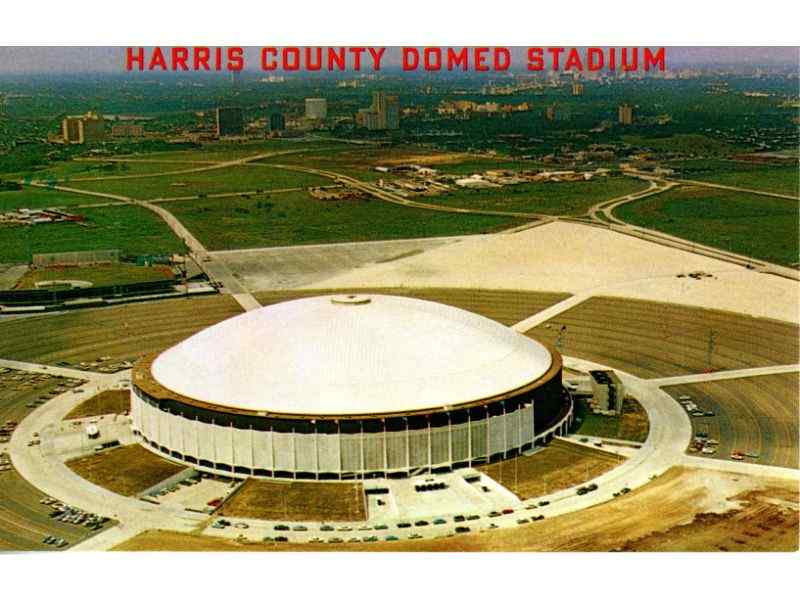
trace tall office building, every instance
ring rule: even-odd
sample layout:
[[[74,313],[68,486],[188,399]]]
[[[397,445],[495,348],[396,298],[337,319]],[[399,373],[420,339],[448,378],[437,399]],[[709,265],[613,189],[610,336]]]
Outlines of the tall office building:
[[[584,93],[584,84],[577,81],[573,81],[572,86],[572,96],[582,96]]]
[[[281,113],[275,113],[270,114],[269,119],[269,131],[274,132],[280,131],[284,131],[286,127],[286,123],[285,116]]]
[[[217,137],[240,136],[244,134],[244,126],[243,109],[236,107],[221,107],[216,109],[216,128]]]
[[[327,116],[327,100],[323,98],[306,98],[305,103],[306,112],[305,114],[306,118],[316,120],[324,120]]]
[[[373,92],[373,100],[370,109],[360,109],[356,116],[356,122],[357,126],[366,128],[370,130],[397,130],[400,126],[400,106],[398,96],[388,95],[381,91]]]
[[[86,115],[65,117],[62,122],[62,135],[65,142],[72,144],[90,144],[105,141],[105,123],[103,117],[97,113],[89,111]]]
[[[618,120],[619,124],[626,125],[632,125],[634,118],[634,106],[627,104],[623,104],[619,106],[618,113]]]

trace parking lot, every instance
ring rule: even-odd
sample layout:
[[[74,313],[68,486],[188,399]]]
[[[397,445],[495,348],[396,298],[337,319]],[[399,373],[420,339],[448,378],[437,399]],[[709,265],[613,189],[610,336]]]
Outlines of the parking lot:
[[[110,520],[103,523],[96,529],[88,527],[89,517],[79,523],[58,521],[58,518],[71,514],[66,511],[51,517],[58,509],[51,505],[41,503],[47,496],[29,484],[13,470],[0,473],[0,550],[59,550],[66,549],[86,539],[115,524]],[[48,536],[63,540],[67,544],[47,544],[43,542]],[[76,522],[79,518],[77,510],[73,514]]]
[[[800,348],[800,328],[795,324],[775,320],[754,318],[746,315],[657,302],[608,297],[593,297],[530,331],[530,335],[558,346],[565,355],[581,358],[623,370],[640,377],[647,378],[685,375],[704,372],[796,363]]]
[[[741,461],[794,468],[800,467],[798,455],[798,396],[799,390],[797,373],[784,374],[674,386],[663,388],[676,400],[683,398],[697,405],[697,416],[691,416],[693,436],[720,442],[711,446],[706,453],[699,449],[695,452],[700,456],[728,460],[738,453]],[[713,416],[699,416],[700,414],[713,413]]]

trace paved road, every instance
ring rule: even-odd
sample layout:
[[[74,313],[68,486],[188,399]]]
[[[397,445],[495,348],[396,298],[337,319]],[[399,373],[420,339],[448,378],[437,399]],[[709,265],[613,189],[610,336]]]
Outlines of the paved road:
[[[207,274],[211,280],[221,283],[223,292],[231,294],[244,310],[248,311],[260,308],[260,304],[247,291],[234,276],[228,267],[222,262],[211,264],[212,258],[204,246],[175,216],[163,207],[148,201],[135,199],[130,197],[114,194],[89,191],[58,185],[52,186],[33,181],[30,185],[97,197],[108,198],[129,204],[140,206],[149,210],[157,215],[168,225],[175,235],[187,245],[191,257]],[[232,161],[225,163],[228,167],[234,164],[244,164],[243,161],[255,160],[263,155],[256,157],[251,157],[237,161]]]
[[[512,329],[520,333],[524,333],[562,313],[576,306],[589,299],[590,295],[578,294],[570,297],[539,312],[513,325]]]
[[[648,189],[621,197],[601,202],[593,206],[587,211],[587,215],[593,220],[601,223],[608,222],[613,222],[624,225],[626,224],[614,216],[613,211],[622,205],[654,195],[662,193],[676,187],[676,184],[669,183],[661,185],[657,182],[649,179],[649,185]]]
[[[99,382],[106,380],[110,375],[75,369],[17,361],[4,359],[0,359],[0,367],[12,369],[26,372],[46,374],[54,376],[59,376],[90,381]]]
[[[800,364],[792,364],[788,365],[780,365],[714,372],[662,378],[653,379],[647,380],[652,383],[661,387],[676,385],[698,383],[742,378],[796,372],[800,371]]]
[[[86,385],[87,394],[77,396],[68,392],[57,397],[35,410],[19,424],[11,439],[9,451],[13,465],[19,474],[45,494],[82,509],[117,519],[121,524],[114,528],[115,533],[102,535],[87,548],[107,549],[120,541],[147,529],[163,527],[175,530],[190,531],[207,519],[207,515],[192,513],[173,507],[153,505],[134,498],[120,496],[81,478],[66,466],[59,456],[43,454],[41,445],[30,447],[26,444],[36,432],[42,431],[54,423],[58,423],[76,406],[89,396],[114,387],[130,375],[127,370]]]
[[[144,173],[124,175],[110,175],[93,177],[59,178],[44,180],[33,180],[30,184],[42,183],[51,185],[60,182],[88,182],[142,179],[179,175],[193,174],[245,165],[249,163],[278,156],[288,155],[315,150],[312,148],[307,149],[296,149],[284,151],[262,153],[228,161],[217,161],[213,162],[203,161],[194,161],[198,166],[190,168],[152,173]],[[113,159],[104,159],[104,162],[146,162],[142,160]],[[18,183],[25,184],[24,180]]]
[[[675,184],[685,184],[695,186],[707,187],[726,190],[752,194],[796,201],[800,199],[796,196],[747,188],[700,181],[683,179],[674,180],[670,179],[666,180]]]

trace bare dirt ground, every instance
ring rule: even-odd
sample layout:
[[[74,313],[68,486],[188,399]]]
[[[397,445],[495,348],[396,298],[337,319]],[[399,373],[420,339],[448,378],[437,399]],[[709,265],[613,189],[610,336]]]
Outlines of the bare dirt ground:
[[[186,467],[164,460],[137,444],[118,448],[68,461],[66,465],[81,477],[97,485],[124,496],[133,496],[179,472]]]
[[[223,506],[219,512],[221,516],[239,517],[269,520],[308,521],[366,521],[366,510],[362,483],[276,482],[248,479]]]
[[[550,445],[531,456],[522,456],[497,463],[478,467],[478,470],[488,475],[522,499],[526,499],[551,493],[568,488],[598,476],[617,466],[624,460],[621,456],[560,440],[554,440]]]
[[[608,416],[591,413],[586,401],[582,399],[577,401],[576,406],[582,420],[579,428],[573,432],[578,435],[584,435],[642,443],[646,441],[649,431],[649,421],[645,410],[634,398],[626,397],[623,402],[621,416]]]
[[[147,531],[117,546],[115,550],[168,551],[490,551],[609,551],[613,550],[694,551],[755,551],[764,550],[790,552],[798,551],[798,491],[796,483],[756,478],[735,474],[675,467],[649,484],[626,495],[590,509],[510,529],[463,535],[434,540],[410,540],[364,544],[329,544],[243,543],[225,539],[160,531]]]
[[[426,165],[449,164],[462,162],[471,158],[469,154],[461,153],[444,153],[440,154],[405,154],[401,156],[385,160],[378,161],[382,164],[390,165],[411,164]]]
[[[107,390],[92,397],[77,406],[66,415],[63,420],[67,420],[90,417],[112,414],[124,414],[130,410],[130,392],[126,390]]]

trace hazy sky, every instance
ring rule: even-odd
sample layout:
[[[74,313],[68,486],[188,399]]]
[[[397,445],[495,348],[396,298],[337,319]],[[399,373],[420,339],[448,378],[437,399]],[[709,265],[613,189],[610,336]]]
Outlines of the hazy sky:
[[[120,73],[124,72],[124,47],[39,47],[0,47],[0,74],[49,73],[58,74],[62,73],[113,72]],[[684,66],[698,64],[748,64],[765,66],[798,63],[799,48],[795,47],[668,47],[667,54],[668,67]],[[251,70],[259,67],[258,49],[252,49],[248,54],[248,65]],[[391,59],[392,51],[387,51],[386,65],[397,62]]]

